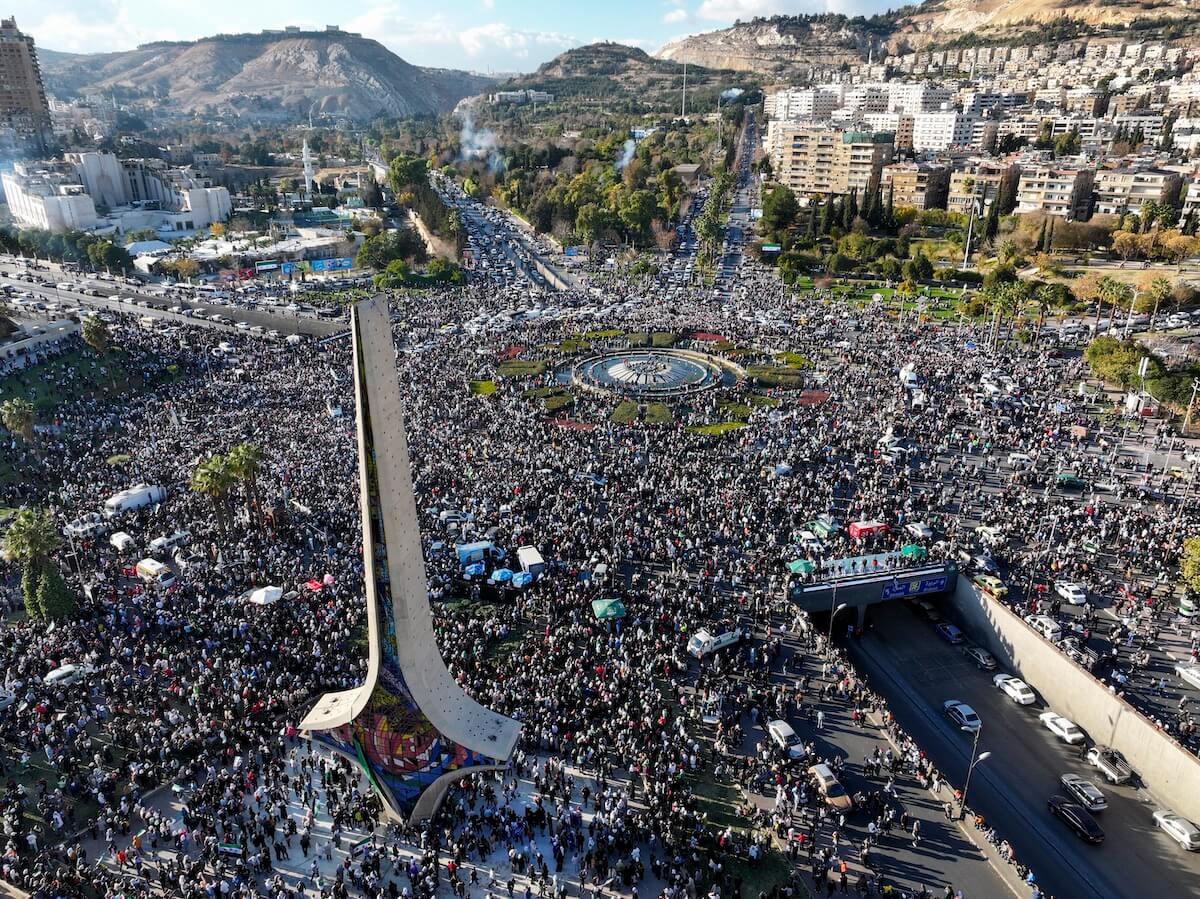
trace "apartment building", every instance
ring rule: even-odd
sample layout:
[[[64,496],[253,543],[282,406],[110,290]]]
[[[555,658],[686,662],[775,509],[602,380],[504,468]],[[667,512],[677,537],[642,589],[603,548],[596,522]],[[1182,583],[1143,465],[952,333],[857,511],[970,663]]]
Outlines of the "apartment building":
[[[1041,212],[1070,220],[1087,220],[1092,215],[1092,192],[1095,176],[1094,170],[1087,168],[1061,168],[1045,165],[1036,165],[1022,170],[1019,181],[1016,212],[1021,213]]]
[[[97,224],[98,219],[94,203],[79,180],[72,166],[62,163],[30,163],[16,162],[13,171],[0,174],[0,179],[11,216],[20,226],[56,232],[93,229]]]
[[[47,149],[53,138],[52,121],[33,38],[18,29],[14,18],[0,20],[0,126],[11,129],[19,141],[43,151]]]
[[[971,159],[958,162],[951,173],[946,207],[949,211],[969,216],[973,208],[979,213],[981,201],[985,211],[997,197],[1006,174],[1011,172],[1011,177],[1019,177],[1020,169],[1015,165],[991,159]]]
[[[912,146],[917,152],[942,151],[954,146],[964,146],[970,144],[973,120],[956,111],[920,113],[914,116]]]
[[[1159,169],[1137,169],[1122,168],[1102,170],[1096,173],[1094,185],[1095,200],[1094,214],[1120,215],[1126,212],[1136,212],[1147,202],[1164,203],[1173,202],[1178,199],[1183,180],[1178,173]]]
[[[829,118],[835,110],[842,105],[843,92],[837,84],[829,86],[805,89],[784,89],[768,94],[764,100],[764,109],[768,119],[797,120],[824,120]]]
[[[895,206],[907,206],[923,210],[946,207],[950,181],[950,170],[947,166],[928,163],[903,162],[884,165],[881,174],[881,182],[884,193],[890,195]]]
[[[892,160],[895,135],[889,132],[874,132],[834,129],[818,123],[786,123],[776,131],[775,149],[772,158],[777,180],[799,194],[846,194],[856,188],[861,195],[878,184],[883,166]]]

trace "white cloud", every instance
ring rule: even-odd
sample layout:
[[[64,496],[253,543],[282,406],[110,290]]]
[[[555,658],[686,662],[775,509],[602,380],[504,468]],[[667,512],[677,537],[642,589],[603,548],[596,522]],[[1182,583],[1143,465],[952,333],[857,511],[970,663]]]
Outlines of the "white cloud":
[[[458,41],[470,57],[477,57],[494,50],[503,50],[508,54],[522,59],[529,56],[531,50],[565,50],[581,43],[577,38],[559,33],[515,29],[502,23],[490,23],[463,30],[457,35]]]
[[[38,46],[68,52],[99,52],[125,50],[149,41],[178,39],[177,35],[156,23],[153,31],[146,28],[144,22],[130,19],[125,8],[117,4],[110,15],[95,17],[59,10],[51,11],[39,20],[20,21],[21,29],[33,35]]]
[[[676,8],[663,15],[662,19],[663,24],[678,24],[687,21],[689,17],[688,11],[683,8]]]

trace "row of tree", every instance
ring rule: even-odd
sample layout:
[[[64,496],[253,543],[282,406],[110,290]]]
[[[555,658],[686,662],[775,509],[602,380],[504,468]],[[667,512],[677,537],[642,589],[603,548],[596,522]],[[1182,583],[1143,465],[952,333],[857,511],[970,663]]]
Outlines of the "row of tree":
[[[127,271],[132,268],[132,259],[124,247],[118,246],[108,240],[89,233],[76,231],[57,233],[36,229],[16,229],[9,227],[0,227],[0,250],[9,254],[30,256],[86,266],[94,270]]]

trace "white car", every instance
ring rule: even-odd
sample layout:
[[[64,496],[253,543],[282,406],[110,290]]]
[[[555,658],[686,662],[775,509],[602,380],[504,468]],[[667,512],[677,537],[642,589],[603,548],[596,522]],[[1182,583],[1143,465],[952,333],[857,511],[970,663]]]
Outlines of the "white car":
[[[1075,745],[1084,741],[1086,737],[1083,731],[1075,724],[1068,719],[1052,711],[1047,711],[1039,715],[1039,719],[1048,730],[1060,739],[1071,745]]]
[[[792,759],[803,758],[806,754],[804,744],[791,726],[784,720],[779,719],[768,722],[767,729],[769,735],[773,742]]]
[[[1154,824],[1161,829],[1184,849],[1190,851],[1200,851],[1200,829],[1197,825],[1177,814],[1166,810],[1158,810],[1153,813]]]
[[[1022,705],[1034,704],[1037,700],[1035,693],[1025,682],[1014,676],[1005,674],[998,674],[992,679],[995,686],[1011,698],[1016,703]]]
[[[963,730],[973,732],[980,729],[982,723],[977,714],[970,706],[957,700],[948,700],[943,703],[944,711],[954,724]]]
[[[1087,600],[1087,590],[1082,585],[1070,582],[1060,582],[1054,583],[1054,589],[1057,595],[1071,605],[1083,605]]]
[[[1174,671],[1180,679],[1192,686],[1200,690],[1200,665],[1196,665],[1176,664]]]
[[[933,531],[928,525],[922,522],[909,522],[905,524],[905,530],[913,537],[917,539],[930,539],[933,535]]]

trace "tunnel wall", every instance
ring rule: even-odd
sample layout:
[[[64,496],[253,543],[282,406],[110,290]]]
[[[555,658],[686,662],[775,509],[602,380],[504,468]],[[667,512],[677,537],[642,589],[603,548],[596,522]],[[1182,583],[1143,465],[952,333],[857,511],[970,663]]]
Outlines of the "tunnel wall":
[[[1005,605],[988,598],[965,578],[959,578],[955,592],[949,596],[966,631],[977,642],[989,650],[1003,666],[1011,669],[1038,691],[1048,707],[1080,725],[1095,743],[1111,745],[1123,753],[1146,786],[1158,800],[1193,821],[1200,822],[1200,761],[1123,699],[1109,692],[1107,686],[1068,658]],[[1041,727],[1040,721],[1032,720],[1030,726]],[[1098,771],[1097,782],[1105,785]]]

